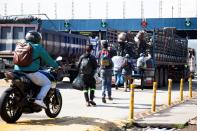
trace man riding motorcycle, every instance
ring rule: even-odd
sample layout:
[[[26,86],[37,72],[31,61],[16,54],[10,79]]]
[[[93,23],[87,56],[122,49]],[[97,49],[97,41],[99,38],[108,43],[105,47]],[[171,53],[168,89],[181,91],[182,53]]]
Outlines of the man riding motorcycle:
[[[40,69],[41,65],[41,59],[48,65],[55,68],[58,68],[58,64],[54,61],[40,43],[42,39],[42,37],[40,33],[35,31],[30,31],[26,34],[25,39],[25,43],[30,44],[33,50],[32,53],[33,60],[31,64],[27,66],[22,66],[15,64],[14,67],[14,71],[19,71],[25,73],[28,78],[35,84],[41,87],[40,91],[37,96],[34,102],[36,104],[44,108],[47,108],[43,101],[48,92],[52,85],[51,81],[43,74],[42,73],[38,71]]]

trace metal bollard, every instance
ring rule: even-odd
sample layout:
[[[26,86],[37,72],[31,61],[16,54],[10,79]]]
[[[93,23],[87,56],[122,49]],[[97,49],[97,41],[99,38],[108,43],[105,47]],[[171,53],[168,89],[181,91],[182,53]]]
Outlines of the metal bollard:
[[[129,116],[129,120],[133,120],[134,118],[134,84],[131,84],[130,87],[130,92],[131,94],[130,99],[130,103]]]
[[[172,83],[172,79],[168,79],[168,103],[169,107],[171,104],[171,97]]]
[[[189,80],[189,97],[192,98],[192,77],[190,75]]]
[[[155,81],[153,84],[153,95],[152,108],[152,112],[155,112],[156,108],[156,97],[157,83]]]
[[[183,79],[181,79],[180,82],[180,101],[183,101]]]

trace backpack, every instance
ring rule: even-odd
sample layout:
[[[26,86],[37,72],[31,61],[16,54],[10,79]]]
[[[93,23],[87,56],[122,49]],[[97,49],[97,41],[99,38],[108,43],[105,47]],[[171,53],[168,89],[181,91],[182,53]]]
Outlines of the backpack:
[[[106,53],[103,51],[101,51],[101,57],[100,55],[101,59],[100,57],[100,63],[101,67],[107,67],[111,66],[111,62],[112,64],[111,59],[109,56],[109,52],[107,50]]]
[[[91,60],[91,56],[87,56],[89,57],[83,57],[80,64],[80,73],[84,74],[89,75],[92,73],[93,69]]]
[[[33,60],[32,55],[33,49],[31,45],[31,44],[25,42],[25,43],[18,42],[15,49],[13,59],[13,63],[20,66],[27,66],[31,64]]]

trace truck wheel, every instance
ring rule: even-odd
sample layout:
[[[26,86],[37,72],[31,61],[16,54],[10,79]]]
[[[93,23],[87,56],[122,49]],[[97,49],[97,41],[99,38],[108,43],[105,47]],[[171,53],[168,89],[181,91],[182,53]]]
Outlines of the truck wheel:
[[[160,87],[163,87],[164,83],[164,73],[163,75],[164,72],[162,67],[159,71],[159,83]]]
[[[167,86],[168,84],[168,69],[166,68],[164,68],[164,86]]]
[[[156,69],[155,74],[155,81],[157,82],[158,88],[160,87],[160,83],[159,79],[160,79],[159,73],[159,69]]]

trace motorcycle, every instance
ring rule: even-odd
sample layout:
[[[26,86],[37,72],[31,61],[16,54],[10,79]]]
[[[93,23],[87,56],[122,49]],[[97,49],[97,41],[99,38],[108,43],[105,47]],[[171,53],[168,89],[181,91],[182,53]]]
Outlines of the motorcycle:
[[[34,84],[23,72],[19,72],[13,71],[14,72],[10,72],[4,73],[6,81],[7,80],[11,80],[11,84],[9,88],[1,95],[0,102],[0,115],[2,119],[3,120],[8,123],[15,123],[21,116],[24,113],[28,114],[42,111],[42,107],[36,104],[34,104],[34,101],[41,88],[37,85]],[[48,92],[45,98],[44,97],[44,102],[47,107],[45,110],[46,115],[51,118],[53,118],[57,117],[61,110],[62,106],[62,97],[60,92],[56,87],[56,83],[57,71],[51,68],[43,71],[41,70],[40,72],[47,76],[54,83],[53,85]]]

